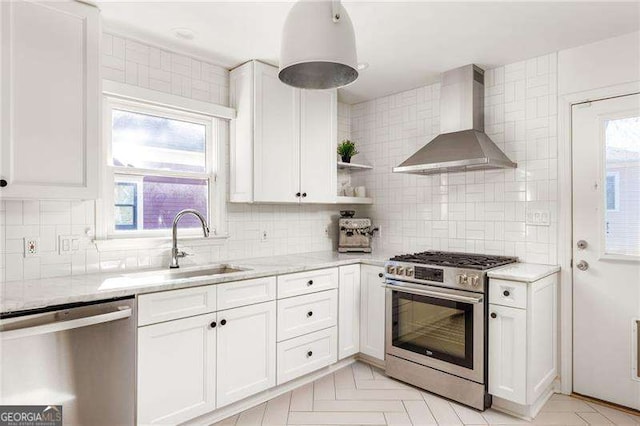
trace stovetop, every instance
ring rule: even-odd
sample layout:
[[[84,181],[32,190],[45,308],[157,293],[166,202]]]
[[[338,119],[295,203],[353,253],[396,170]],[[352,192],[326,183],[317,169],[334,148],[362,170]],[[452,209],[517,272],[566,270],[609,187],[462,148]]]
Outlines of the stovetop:
[[[496,256],[468,253],[433,251],[427,251],[423,252],[396,256],[389,260],[396,261],[438,266],[463,268],[467,269],[484,270],[493,268],[518,261],[517,257]]]

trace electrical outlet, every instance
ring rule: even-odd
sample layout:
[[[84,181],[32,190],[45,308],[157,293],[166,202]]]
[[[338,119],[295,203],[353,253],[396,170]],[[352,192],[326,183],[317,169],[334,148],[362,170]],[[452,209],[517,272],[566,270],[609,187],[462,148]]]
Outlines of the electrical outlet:
[[[71,235],[65,236],[60,234],[58,237],[59,240],[58,249],[60,255],[71,254],[80,251],[80,241],[81,237],[76,235]]]
[[[266,242],[268,239],[268,234],[266,230],[263,230],[261,236],[261,242]]]
[[[37,237],[24,237],[24,257],[26,258],[39,256],[40,244],[40,239]]]

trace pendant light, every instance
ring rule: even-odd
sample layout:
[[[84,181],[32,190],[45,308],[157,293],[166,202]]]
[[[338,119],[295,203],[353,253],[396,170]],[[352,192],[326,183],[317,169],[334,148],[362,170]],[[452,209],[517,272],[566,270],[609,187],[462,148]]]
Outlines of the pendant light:
[[[351,20],[339,1],[319,0],[300,0],[291,8],[284,25],[281,46],[279,79],[286,84],[294,87],[306,89],[327,89],[345,86],[355,81],[358,76],[355,36]]]

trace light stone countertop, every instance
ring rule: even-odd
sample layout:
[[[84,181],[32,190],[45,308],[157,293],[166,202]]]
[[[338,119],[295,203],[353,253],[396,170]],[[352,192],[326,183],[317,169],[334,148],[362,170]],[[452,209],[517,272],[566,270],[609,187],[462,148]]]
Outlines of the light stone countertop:
[[[527,263],[514,263],[488,271],[487,275],[492,278],[531,283],[557,272],[560,270],[560,266],[556,265],[535,264]]]
[[[299,272],[358,263],[381,266],[393,255],[382,253],[360,253],[346,254],[329,251],[223,261],[217,263],[233,266],[250,268],[250,270],[226,274],[192,278],[181,278],[153,277],[149,270],[140,270],[117,273],[80,275],[32,280],[1,282],[0,303],[0,312],[4,314],[11,312],[30,310],[63,304],[104,300],[153,292],[229,282],[261,277]],[[210,265],[202,265],[197,267],[184,267],[180,271],[204,268]],[[165,274],[169,269],[154,270]]]

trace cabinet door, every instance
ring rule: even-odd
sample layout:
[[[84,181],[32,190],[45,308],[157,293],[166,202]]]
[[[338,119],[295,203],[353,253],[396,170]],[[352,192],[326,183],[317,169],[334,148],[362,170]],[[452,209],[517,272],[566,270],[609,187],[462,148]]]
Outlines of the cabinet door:
[[[300,134],[299,130],[300,116],[300,91],[284,84],[277,77],[277,68],[255,61],[254,83],[255,87],[254,109],[255,113],[254,132],[254,202],[299,202],[300,198],[296,195],[300,190]]]
[[[276,382],[276,302],[272,301],[218,312],[217,374],[217,407],[224,406],[274,386]]]
[[[1,76],[0,97],[2,101],[0,120],[0,178],[7,182],[7,186],[0,189],[0,196],[4,198],[37,199],[97,199],[100,82],[99,75],[99,13],[97,8],[78,2],[35,2],[18,0],[0,3]]]
[[[370,265],[361,265],[361,300],[360,305],[361,309],[360,324],[360,352],[383,361],[385,356],[385,289],[382,287],[383,283],[384,268]]]
[[[527,404],[526,391],[526,380],[527,372],[526,351],[527,335],[526,310],[490,304],[489,309],[490,314],[489,323],[489,394],[521,404]]]
[[[207,314],[138,328],[137,399],[139,424],[176,424],[216,409],[216,327],[211,327],[216,318],[215,314]]]
[[[339,301],[338,324],[338,358],[342,359],[360,352],[360,265],[347,265],[339,268]]]
[[[336,164],[337,126],[337,90],[301,90],[300,106],[300,188],[303,196],[301,202],[318,203],[332,203],[336,201],[337,173]]]

